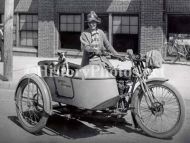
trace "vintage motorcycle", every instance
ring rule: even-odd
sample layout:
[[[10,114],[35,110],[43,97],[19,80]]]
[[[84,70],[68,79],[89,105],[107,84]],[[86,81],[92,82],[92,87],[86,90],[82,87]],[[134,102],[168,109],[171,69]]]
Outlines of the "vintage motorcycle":
[[[45,127],[49,116],[54,114],[65,115],[70,115],[70,117],[87,116],[90,114],[96,116],[96,113],[109,117],[124,118],[128,111],[131,111],[132,118],[136,126],[149,135],[158,138],[167,138],[175,135],[181,129],[185,116],[185,109],[183,100],[180,94],[173,86],[169,84],[168,79],[160,78],[155,78],[149,79],[148,77],[154,68],[146,65],[146,58],[139,55],[129,54],[121,59],[121,56],[107,55],[100,55],[98,56],[101,62],[97,64],[92,64],[82,67],[73,63],[68,62],[63,53],[58,53],[59,57],[58,60],[49,60],[41,61],[37,64],[41,67],[41,76],[34,74],[25,75],[19,82],[15,92],[15,98],[17,115],[20,123],[24,129],[32,133],[38,132]],[[129,59],[132,63],[131,69],[118,69],[113,67],[108,61],[107,56],[127,62],[125,61]]]

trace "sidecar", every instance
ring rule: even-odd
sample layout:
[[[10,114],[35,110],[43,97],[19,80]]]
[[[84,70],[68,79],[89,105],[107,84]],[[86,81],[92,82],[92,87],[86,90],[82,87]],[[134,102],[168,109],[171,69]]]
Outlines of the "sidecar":
[[[16,108],[17,113],[22,125],[27,131],[32,132],[37,132],[44,127],[50,114],[51,116],[54,112],[54,106],[56,102],[63,106],[71,106],[79,109],[98,110],[102,110],[116,105],[119,99],[119,95],[117,85],[116,78],[100,65],[88,65],[84,67],[80,68],[80,66],[70,63],[69,64],[69,69],[73,70],[72,75],[65,75],[55,74],[54,66],[58,61],[47,60],[49,61],[40,61],[38,64],[41,70],[41,76],[34,74],[29,74],[24,76],[19,82],[17,86],[15,94]]]
[[[46,82],[51,93],[52,101],[58,102],[78,107],[79,108],[98,110],[112,106],[116,104],[119,93],[118,94],[117,84],[114,76],[113,76],[106,70],[102,67],[98,65],[88,65],[82,68],[78,67],[78,68],[76,68],[77,66],[71,63],[69,63],[69,65],[70,69],[74,69],[75,70],[72,76],[65,76],[67,75],[61,76],[42,76],[45,81]],[[42,64],[39,66],[44,66],[44,62],[46,65],[46,61],[38,64]]]

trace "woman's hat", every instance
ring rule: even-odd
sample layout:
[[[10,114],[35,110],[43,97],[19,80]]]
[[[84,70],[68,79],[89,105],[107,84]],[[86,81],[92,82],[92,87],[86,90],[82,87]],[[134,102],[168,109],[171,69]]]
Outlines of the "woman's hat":
[[[91,11],[87,16],[87,22],[96,21],[94,22],[101,23],[101,20],[94,11]]]

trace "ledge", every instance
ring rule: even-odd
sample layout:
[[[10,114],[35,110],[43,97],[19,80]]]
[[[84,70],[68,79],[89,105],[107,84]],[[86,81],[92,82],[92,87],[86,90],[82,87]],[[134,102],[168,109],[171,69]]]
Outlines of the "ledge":
[[[13,51],[15,52],[19,52],[32,53],[37,53],[38,51],[36,48],[32,47],[13,47]]]
[[[79,50],[73,49],[58,49],[57,52],[67,52],[67,56],[71,56],[82,57],[83,54],[84,53]],[[57,56],[57,53],[56,54]]]

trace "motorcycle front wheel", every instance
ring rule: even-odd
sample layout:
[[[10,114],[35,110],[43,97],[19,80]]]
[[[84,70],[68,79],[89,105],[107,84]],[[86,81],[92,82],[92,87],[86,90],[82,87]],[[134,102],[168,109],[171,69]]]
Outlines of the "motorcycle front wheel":
[[[138,94],[133,98],[135,98],[134,103],[134,113],[137,124],[141,127],[144,132],[151,136],[158,138],[168,138],[173,136],[179,131],[183,124],[185,117],[185,108],[183,100],[179,92],[171,85],[167,82],[156,81],[148,83],[147,82],[148,89],[149,87],[151,94],[152,92],[152,97],[151,97],[153,102],[151,106],[148,106],[145,96],[141,88],[139,88]]]

